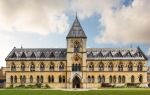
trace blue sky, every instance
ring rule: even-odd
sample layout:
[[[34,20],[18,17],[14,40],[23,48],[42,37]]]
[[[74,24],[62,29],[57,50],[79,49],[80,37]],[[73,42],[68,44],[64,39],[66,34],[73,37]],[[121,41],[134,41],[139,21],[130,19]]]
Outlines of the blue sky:
[[[75,14],[77,13],[81,24],[88,38],[87,41],[87,47],[92,48],[127,48],[140,46],[143,51],[144,51],[146,55],[150,56],[150,26],[149,28],[150,22],[149,18],[150,16],[150,8],[149,6],[150,0],[92,0],[92,4],[90,0],[61,0],[62,2],[59,0],[29,0],[31,1],[25,0],[0,0],[0,38],[1,36],[0,45],[0,66],[5,66],[5,58],[8,54],[13,48],[14,46],[18,48],[22,47],[25,48],[66,48],[66,36],[75,18]]]

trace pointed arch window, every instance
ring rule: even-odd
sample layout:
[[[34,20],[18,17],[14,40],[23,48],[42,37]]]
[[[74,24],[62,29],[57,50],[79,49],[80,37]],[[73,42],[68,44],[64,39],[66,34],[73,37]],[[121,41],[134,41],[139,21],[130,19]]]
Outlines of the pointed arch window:
[[[17,83],[17,76],[14,77],[14,82]]]
[[[123,71],[123,64],[121,62],[118,66],[118,71]]]
[[[121,76],[119,76],[118,79],[118,83],[121,83]]]
[[[49,69],[50,71],[54,71],[54,65],[55,64],[51,63]]]
[[[64,64],[61,62],[59,66],[59,71],[64,71]]]
[[[44,81],[44,77],[41,75],[40,83],[43,83]]]
[[[101,62],[99,65],[99,71],[104,71],[104,64]]]
[[[35,71],[35,67],[34,63],[31,63],[30,67],[30,71],[33,71],[31,72]]]
[[[10,79],[10,83],[13,84],[13,76],[11,76]]]
[[[113,83],[116,83],[116,76],[113,76]]]
[[[25,71],[25,64],[23,62],[21,65],[21,71]]]
[[[112,83],[112,76],[109,76],[109,83]]]
[[[130,62],[128,66],[128,71],[133,71],[133,64]]]
[[[30,79],[30,83],[33,83],[33,76],[31,74]]]
[[[141,63],[139,63],[137,67],[137,71],[142,71],[143,67]]]
[[[135,79],[133,75],[131,77],[131,83],[134,83]]]
[[[16,67],[14,63],[12,63],[11,66],[11,71],[16,71]]]
[[[142,83],[143,81],[143,76],[141,74],[139,77],[139,82]]]
[[[91,78],[91,82],[94,83],[95,81],[95,79],[93,75]]]
[[[126,81],[126,80],[125,76],[122,76],[122,83],[125,83]]]
[[[111,63],[109,63],[108,69],[109,71],[113,71],[113,64]]]
[[[91,82],[91,78],[92,77],[88,76],[87,81],[89,84]]]
[[[89,65],[89,71],[94,71],[94,65],[95,64],[91,63]]]
[[[44,71],[45,70],[45,66],[43,62],[40,64],[40,71]]]

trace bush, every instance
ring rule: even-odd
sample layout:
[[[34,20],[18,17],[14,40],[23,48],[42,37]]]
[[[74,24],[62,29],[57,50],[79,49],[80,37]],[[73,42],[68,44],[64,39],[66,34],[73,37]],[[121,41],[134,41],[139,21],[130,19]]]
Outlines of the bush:
[[[103,83],[102,82],[101,87],[114,87],[109,83]]]
[[[42,86],[42,84],[41,83],[37,83],[36,86],[37,88],[41,88]]]
[[[46,83],[45,88],[49,88],[51,87],[47,84]]]

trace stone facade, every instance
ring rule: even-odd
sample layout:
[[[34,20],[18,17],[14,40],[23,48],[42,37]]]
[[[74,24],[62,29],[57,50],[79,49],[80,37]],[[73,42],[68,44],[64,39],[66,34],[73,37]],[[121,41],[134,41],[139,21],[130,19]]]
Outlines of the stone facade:
[[[31,49],[27,48],[14,48],[6,58],[6,87],[9,87],[13,85],[13,87],[21,85],[34,85],[38,83],[43,85],[48,85],[53,88],[99,88],[104,85],[108,85],[123,86],[129,84],[138,84],[139,86],[146,87],[147,85],[147,59],[145,55],[139,47],[137,48],[87,48],[86,45],[87,38],[79,22],[77,16],[66,38],[67,42],[67,48],[65,49],[60,48],[60,49],[45,48],[43,49],[35,48]]]

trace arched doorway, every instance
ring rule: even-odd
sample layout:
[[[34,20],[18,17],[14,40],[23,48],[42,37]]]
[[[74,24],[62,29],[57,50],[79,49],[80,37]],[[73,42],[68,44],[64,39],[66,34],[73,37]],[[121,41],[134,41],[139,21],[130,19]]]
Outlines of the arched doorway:
[[[77,76],[76,75],[73,79],[73,88],[80,88],[81,87],[80,83],[81,85],[81,81],[79,77]]]

